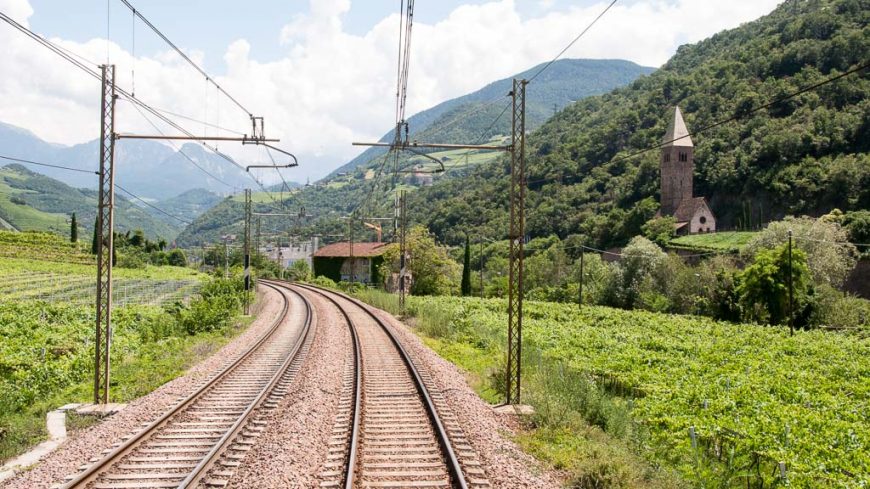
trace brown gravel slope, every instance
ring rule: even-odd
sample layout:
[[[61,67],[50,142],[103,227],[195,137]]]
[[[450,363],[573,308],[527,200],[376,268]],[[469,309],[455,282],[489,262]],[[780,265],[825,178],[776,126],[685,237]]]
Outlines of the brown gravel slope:
[[[465,433],[469,438],[479,457],[490,483],[496,488],[514,489],[529,488],[541,489],[562,487],[557,475],[549,471],[539,462],[524,452],[509,439],[519,427],[519,421],[515,415],[498,414],[469,387],[461,370],[431,350],[404,324],[387,312],[370,308],[382,319],[393,327],[393,331],[418,364],[418,368],[426,369],[430,374],[436,388],[440,390],[453,412],[458,418]]]
[[[66,476],[77,472],[78,468],[131,432],[136,431],[156,418],[180,400],[193,392],[224,365],[230,362],[256,341],[268,328],[281,311],[282,302],[277,292],[263,286],[260,299],[260,311],[256,320],[238,337],[205,360],[190,369],[185,375],[165,384],[149,394],[130,402],[126,409],[98,424],[73,435],[58,449],[47,456],[31,470],[19,474],[0,485],[5,489],[27,489],[48,488],[62,481]]]

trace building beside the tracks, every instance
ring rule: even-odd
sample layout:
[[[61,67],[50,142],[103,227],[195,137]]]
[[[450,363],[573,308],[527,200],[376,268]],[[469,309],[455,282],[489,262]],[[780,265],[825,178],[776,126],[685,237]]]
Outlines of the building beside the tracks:
[[[384,281],[379,270],[385,259],[384,255],[395,245],[391,243],[369,242],[353,242],[353,262],[351,262],[351,248],[349,242],[339,242],[324,246],[317,250],[312,257],[314,277],[324,276],[336,282],[345,281],[352,281],[368,284],[380,284]],[[352,272],[355,277],[350,277]]]
[[[278,264],[285,269],[290,267],[297,261],[304,261],[308,263],[309,267],[313,266],[312,257],[319,247],[319,237],[313,237],[309,239],[299,238],[291,238],[285,247],[282,242],[277,244],[270,243],[266,244],[260,248],[260,252],[265,255],[268,259]]]

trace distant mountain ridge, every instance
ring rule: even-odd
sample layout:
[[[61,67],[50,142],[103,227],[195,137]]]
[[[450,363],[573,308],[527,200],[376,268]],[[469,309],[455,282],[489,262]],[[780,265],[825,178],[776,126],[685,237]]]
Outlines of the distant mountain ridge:
[[[512,79],[529,79],[545,65],[541,64],[514,76],[493,82],[474,92],[441,103],[429,109],[419,112],[408,119],[412,139],[430,142],[446,142],[468,144],[478,143],[477,139],[487,140],[492,135],[509,133],[510,117],[502,117],[494,127],[485,133],[483,132],[499,114],[508,100],[507,95],[512,89]],[[614,88],[626,85],[642,75],[650,74],[656,69],[642,66],[625,60],[562,59],[555,62],[535,80],[535,88],[527,93],[526,123],[529,130],[534,130],[555,113],[576,101],[589,96],[604,93]],[[370,148],[346,164],[332,172],[324,181],[339,173],[348,172],[384,154],[384,148]],[[379,141],[386,142],[393,140],[394,130],[391,128]],[[504,96],[504,102],[492,103],[500,97]]]
[[[382,180],[377,193],[373,192],[374,166],[380,163],[378,156],[384,151],[372,148],[336,170],[329,176],[311,185],[306,185],[291,193],[278,194],[279,187],[274,187],[273,199],[280,200],[281,212],[299,212],[303,207],[310,218],[299,221],[287,219],[268,220],[263,227],[263,233],[282,233],[290,230],[301,235],[308,233],[335,234],[344,232],[344,226],[337,217],[350,213],[369,195],[374,195],[383,205],[391,198],[382,186],[390,183],[389,177]],[[529,78],[544,65],[540,65],[515,76],[494,82],[470,94],[448,101],[410,117],[411,138],[433,142],[474,143],[480,138],[509,133],[511,113],[499,114],[509,102],[507,95],[511,88],[513,78]],[[615,60],[568,60],[557,61],[536,79],[534,89],[527,93],[527,127],[530,131],[573,102],[595,94],[602,94],[627,85],[653,70],[627,61]],[[179,235],[178,241],[182,246],[217,241],[222,234],[240,234],[243,203],[234,199],[226,199],[200,217]],[[453,171],[435,175],[436,183],[439,179],[460,180],[477,165],[482,165],[500,154],[491,152],[486,155],[475,155]],[[277,202],[255,202],[255,208],[263,212],[276,208]],[[439,155],[446,165],[457,165],[459,155]],[[414,165],[405,152],[401,157],[400,165]],[[403,179],[401,184],[411,186],[420,184]],[[383,139],[390,140],[392,133],[388,132]]]
[[[144,140],[120,140],[115,144],[116,182],[139,196],[153,201],[166,199],[177,196],[187,191],[199,188],[221,195],[225,195],[242,189],[256,186],[243,169],[208,151],[197,143],[185,143],[178,151],[162,143]],[[99,166],[99,144],[97,140],[71,146],[65,146],[44,141],[29,131],[0,121],[0,155],[69,167],[94,172]],[[90,174],[33,165],[23,164],[31,170],[58,180],[73,187],[94,189],[97,185],[97,176]]]
[[[17,230],[33,230],[53,232],[67,237],[70,229],[68,221],[72,213],[76,213],[80,240],[89,240],[93,229],[97,206],[97,194],[95,190],[73,188],[59,181],[32,171],[19,164],[0,165],[0,221],[7,223]],[[115,227],[120,233],[141,228],[149,238],[156,239],[163,238],[170,242],[175,238],[182,226],[178,221],[171,221],[162,222],[129,200],[123,192],[117,192],[115,199]]]

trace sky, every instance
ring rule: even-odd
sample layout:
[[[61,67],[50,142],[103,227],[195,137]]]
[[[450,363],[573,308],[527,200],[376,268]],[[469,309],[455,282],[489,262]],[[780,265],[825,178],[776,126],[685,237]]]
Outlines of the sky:
[[[297,181],[320,178],[363,151],[350,142],[377,139],[394,125],[400,2],[381,0],[235,0],[127,0],[205,70],[226,90],[256,115],[264,116],[267,136],[282,139],[278,146],[297,155],[300,167],[285,171],[285,177]],[[550,60],[609,4],[604,0],[416,0],[408,95],[409,115]],[[250,133],[248,116],[220,94],[117,0],[0,0],[1,11],[95,66],[108,61],[117,66],[117,83],[150,105],[198,120],[177,119],[191,132],[208,135],[230,135],[202,123]],[[49,142],[71,145],[99,137],[99,83],[5,23],[0,23],[3,69],[0,73],[0,121],[28,129]],[[660,67],[683,44],[698,41],[771,12],[780,0],[636,0],[618,2],[563,58],[625,59],[647,66]],[[153,123],[169,134],[172,130],[146,119],[127,102],[118,102],[116,132],[154,133]],[[263,163],[268,156],[261,148],[223,142],[219,148],[246,163]],[[274,170],[261,170],[264,180],[275,180]]]

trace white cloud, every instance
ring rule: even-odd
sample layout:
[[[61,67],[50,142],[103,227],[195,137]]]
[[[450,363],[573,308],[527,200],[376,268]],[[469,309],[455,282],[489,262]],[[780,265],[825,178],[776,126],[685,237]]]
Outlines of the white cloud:
[[[309,12],[292,18],[279,34],[287,55],[275,62],[258,62],[248,42],[239,38],[224,51],[225,74],[216,81],[258,115],[265,116],[267,134],[282,138],[281,145],[298,155],[302,166],[289,176],[297,180],[324,175],[361,151],[349,142],[376,139],[393,125],[398,14],[385,18],[363,36],[350,34],[342,26],[342,16],[350,10],[350,0],[310,0]],[[433,25],[415,23],[409,85],[409,115],[550,59],[605,7],[605,3],[551,10],[537,18],[522,18],[513,0],[502,0],[456,8],[448,17]],[[0,24],[0,45],[5,46],[4,69],[0,74],[0,121],[22,126],[50,141],[72,144],[96,138],[99,130],[99,84],[10,27]],[[721,30],[755,19],[771,10],[780,0],[737,0],[713,3],[707,0],[652,0],[625,5],[617,4],[565,57],[622,58],[657,67],[674,53],[679,44],[698,41]],[[207,88],[204,80],[169,50],[156,56],[135,58],[136,95],[149,104],[246,132],[249,121],[225,98],[218,98],[214,88]],[[82,44],[53,38],[53,42],[96,62],[106,59],[106,40],[95,39]],[[116,45],[110,45],[111,59],[118,67],[118,83],[131,89],[134,57]],[[118,131],[154,131],[129,104],[119,104]],[[33,12],[27,0],[0,0],[0,10],[24,23]],[[247,160],[265,157],[256,148],[222,144],[220,148]],[[184,125],[195,132],[214,131],[187,121]],[[188,55],[201,61],[203,53],[191,50]]]

